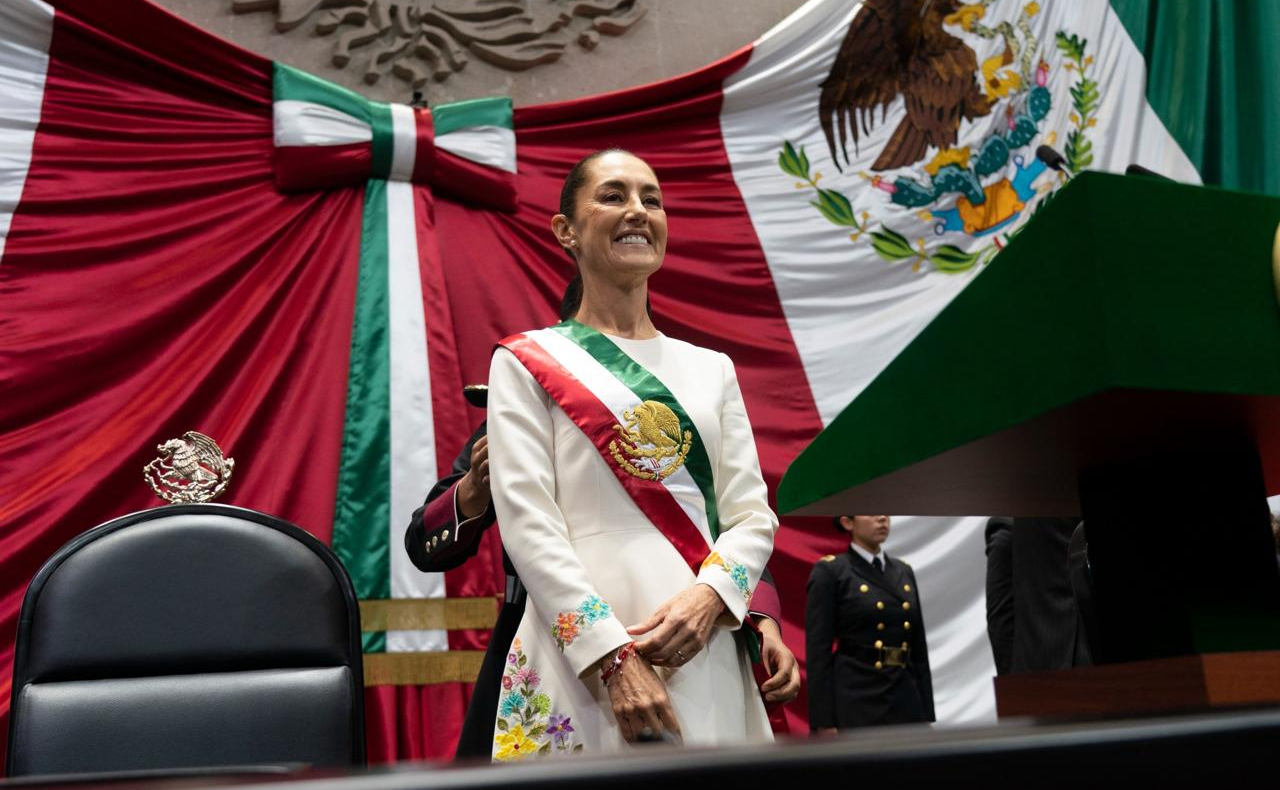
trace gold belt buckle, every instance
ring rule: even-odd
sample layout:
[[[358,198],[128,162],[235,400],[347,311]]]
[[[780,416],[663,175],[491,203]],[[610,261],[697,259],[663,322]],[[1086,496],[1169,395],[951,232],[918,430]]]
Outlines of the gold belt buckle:
[[[910,648],[902,647],[886,647],[880,648],[881,656],[881,661],[884,666],[901,667],[905,667]]]

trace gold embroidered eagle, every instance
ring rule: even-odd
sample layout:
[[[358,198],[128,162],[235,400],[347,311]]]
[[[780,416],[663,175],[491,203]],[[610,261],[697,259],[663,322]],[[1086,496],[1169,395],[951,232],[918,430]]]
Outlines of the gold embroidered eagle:
[[[940,149],[954,145],[962,118],[970,120],[989,114],[991,102],[979,88],[977,56],[969,46],[943,29],[945,19],[963,8],[959,0],[867,0],[850,25],[828,77],[822,82],[819,106],[820,120],[833,160],[841,167],[836,148],[836,133],[845,164],[850,163],[845,138],[851,135],[856,151],[860,132],[867,135],[875,125],[873,114],[878,105],[882,122],[886,108],[902,94],[907,112],[871,168],[879,172],[920,162],[930,145]]]

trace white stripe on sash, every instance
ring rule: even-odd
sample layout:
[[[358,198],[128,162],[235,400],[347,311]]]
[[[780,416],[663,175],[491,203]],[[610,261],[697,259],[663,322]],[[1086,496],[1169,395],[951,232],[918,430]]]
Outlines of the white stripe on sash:
[[[372,139],[372,129],[369,124],[331,107],[311,102],[285,99],[273,102],[273,131],[274,145],[278,147],[301,146],[324,146],[369,143]]]
[[[435,138],[435,146],[439,149],[449,152],[464,159],[512,173],[516,173],[515,137],[512,129],[490,125],[463,128]]]
[[[389,178],[396,181],[411,181],[414,169],[417,145],[416,122],[414,110],[409,106],[402,104],[390,104],[393,128],[393,152]]]
[[[446,591],[443,573],[422,573],[410,562],[404,546],[404,532],[414,509],[421,505],[437,477],[435,442],[426,332],[415,213],[414,186],[408,182],[389,181],[386,188],[388,253],[390,377],[390,444],[391,466],[389,542],[391,597],[396,598],[444,597]],[[447,633],[443,630],[387,632],[387,651],[448,650]]]

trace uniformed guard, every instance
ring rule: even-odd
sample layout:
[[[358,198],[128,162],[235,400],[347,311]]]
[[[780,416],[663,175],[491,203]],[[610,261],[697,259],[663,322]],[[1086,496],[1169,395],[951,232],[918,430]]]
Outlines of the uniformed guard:
[[[918,588],[912,568],[903,561],[888,557],[880,548],[890,532],[890,517],[882,516],[838,516],[832,521],[837,529],[853,538],[847,552],[823,557],[816,564],[809,579],[806,615],[810,726],[815,733],[829,734],[849,727],[935,721],[931,676]]]

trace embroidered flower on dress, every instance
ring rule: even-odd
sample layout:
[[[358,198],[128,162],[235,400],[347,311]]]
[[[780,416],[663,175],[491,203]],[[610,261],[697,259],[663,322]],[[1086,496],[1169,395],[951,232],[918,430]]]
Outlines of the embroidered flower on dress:
[[[521,725],[517,725],[509,731],[498,735],[495,739],[498,750],[495,757],[500,760],[517,760],[535,754],[539,747],[538,743],[527,737]]]
[[[540,680],[536,670],[532,667],[525,667],[518,670],[514,676],[514,681],[522,685],[527,685],[532,687],[536,687]]]
[[[583,751],[582,744],[575,743],[569,716],[553,712],[553,702],[548,694],[537,689],[542,680],[516,641],[513,646],[515,661],[510,661],[503,678],[504,691],[500,697],[494,742],[494,758],[501,761],[520,760],[533,755],[545,755],[557,753],[574,753]]]
[[[503,716],[510,716],[514,713],[522,711],[526,704],[526,698],[518,691],[512,691],[503,695],[499,705],[499,713]]]
[[[702,563],[701,568],[718,567],[727,572],[737,588],[744,598],[750,599],[751,595],[748,573],[745,566],[724,557],[717,552],[712,552]]]
[[[586,599],[579,607],[578,611],[582,616],[585,623],[590,624],[594,623],[610,615],[611,613],[611,607],[601,598],[593,595]]]
[[[579,635],[578,618],[577,612],[562,612],[557,617],[556,623],[552,627],[552,634],[561,650]]]
[[[529,706],[537,713],[544,716],[550,715],[551,711],[551,701],[550,696],[542,692],[539,692],[529,699]]]
[[[551,633],[562,651],[578,637],[584,629],[597,622],[610,616],[612,612],[611,606],[598,596],[592,595],[583,601],[576,610],[563,612],[559,614],[551,628]]]
[[[546,733],[552,736],[557,746],[567,741],[570,737],[574,730],[570,723],[570,717],[557,714],[552,714],[549,718]]]

